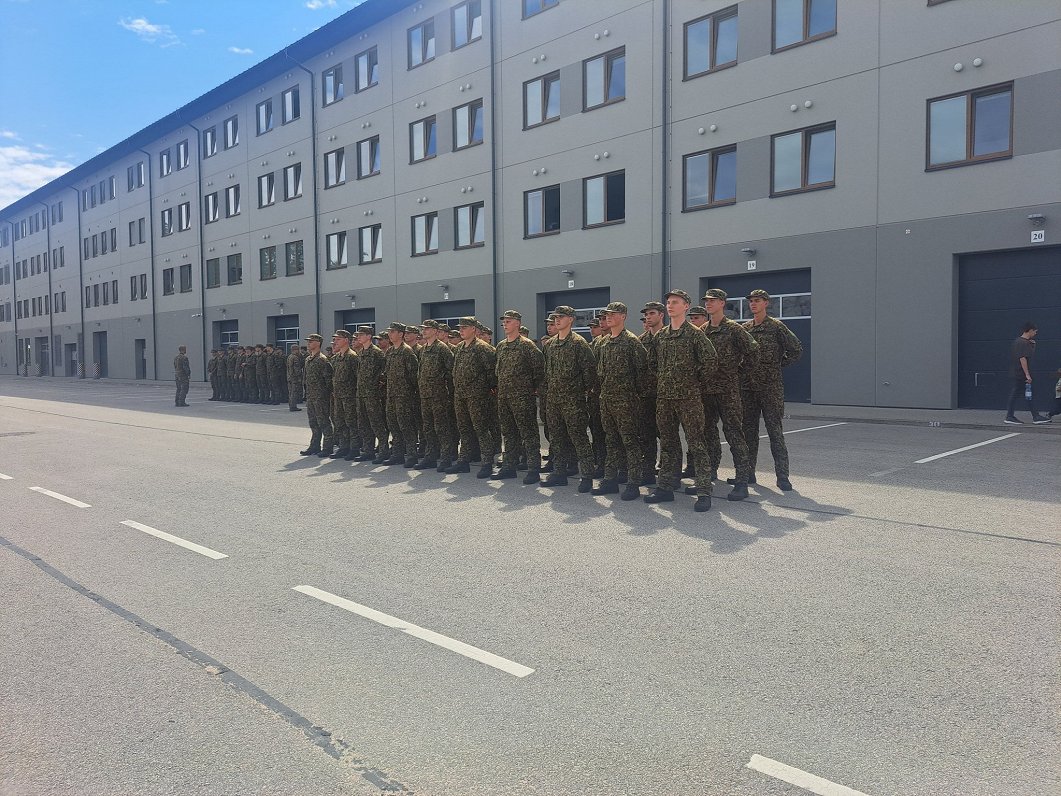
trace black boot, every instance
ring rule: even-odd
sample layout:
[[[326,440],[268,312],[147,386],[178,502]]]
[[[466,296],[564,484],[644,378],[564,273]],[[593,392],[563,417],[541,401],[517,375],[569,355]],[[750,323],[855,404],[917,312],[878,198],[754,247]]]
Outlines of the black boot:
[[[416,455],[408,456],[405,457],[403,465],[405,469],[413,469],[416,465],[418,461]]]
[[[631,501],[636,499],[641,496],[640,489],[637,485],[628,482],[621,494],[621,500],[626,501]]]
[[[470,462],[465,462],[457,461],[445,470],[445,474],[451,474],[470,473]]]
[[[674,491],[662,489],[658,487],[644,497],[644,503],[653,504],[665,502],[674,502]]]
[[[523,485],[532,485],[540,482],[540,471],[535,469],[529,469],[523,479]]]
[[[300,455],[305,456],[316,455],[320,453],[320,448],[312,445],[308,448],[300,451]]]
[[[732,491],[727,494],[727,500],[732,501],[740,501],[749,497],[747,482],[736,482]]]
[[[595,487],[590,490],[592,495],[596,495],[619,494],[619,486],[617,480],[613,479],[604,479]]]
[[[483,463],[476,475],[477,479],[485,479],[490,478],[493,474],[493,466],[491,462],[488,461]]]
[[[777,486],[783,491],[792,491],[793,487],[788,477],[782,476],[777,477]],[[751,483],[754,483],[754,480],[751,480]]]
[[[543,487],[551,487],[568,486],[568,480],[567,475],[556,472],[551,472],[547,478],[540,482]]]
[[[388,466],[403,465],[405,461],[405,457],[404,453],[392,451],[390,457],[383,463]]]
[[[414,469],[420,470],[435,469],[438,464],[437,460],[425,457],[416,463]]]
[[[550,461],[541,466],[540,472],[547,473],[552,473],[554,470],[554,464]]]
[[[581,494],[592,492],[593,484],[592,478],[586,477],[581,478],[577,489],[578,493],[583,493]]]
[[[746,484],[756,484],[756,478],[753,472],[747,479]],[[727,478],[726,482],[731,485],[735,485],[738,483],[738,479],[735,477],[733,478]]]
[[[331,458],[336,459],[344,459],[349,455],[349,450],[341,448],[331,453]]]
[[[707,512],[711,507],[711,495],[699,495],[694,505],[694,512]]]
[[[444,459],[438,462],[435,468],[436,472],[445,473],[449,467],[453,466],[453,461],[449,459]]]
[[[327,458],[331,456],[333,451],[333,446],[324,446],[318,455],[321,458]]]
[[[491,475],[491,480],[502,480],[517,478],[517,471],[509,467],[502,466],[497,472]]]

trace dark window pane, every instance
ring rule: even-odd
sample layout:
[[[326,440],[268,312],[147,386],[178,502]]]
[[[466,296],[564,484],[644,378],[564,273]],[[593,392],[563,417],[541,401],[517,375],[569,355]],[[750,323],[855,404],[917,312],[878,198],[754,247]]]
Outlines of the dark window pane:
[[[688,25],[686,29],[686,75],[695,75],[707,71],[710,67],[710,52],[709,48],[710,40],[711,19],[707,18]]]
[[[974,124],[973,157],[1010,151],[1010,108],[1011,92],[1006,91],[999,93],[977,97],[974,101]]]
[[[811,37],[836,30],[836,0],[810,0],[810,8],[808,36]]]
[[[807,184],[812,185],[834,181],[835,149],[835,129],[812,133],[809,147]]]
[[[625,219],[625,173],[610,175],[607,179],[607,221],[615,221]]]
[[[737,60],[737,48],[738,18],[735,14],[716,21],[716,36],[714,65],[730,63]]]
[[[803,0],[775,0],[775,8],[774,31],[775,47],[779,48],[799,42],[803,39]]]
[[[545,222],[544,227],[546,232],[558,231],[560,228],[560,189],[559,186],[546,189],[544,199],[544,216]]]
[[[611,71],[608,88],[608,101],[625,98],[625,55],[621,55],[614,58],[611,63]]]
[[[717,154],[715,162],[713,201],[718,202],[731,200],[735,199],[736,189],[736,151]]]

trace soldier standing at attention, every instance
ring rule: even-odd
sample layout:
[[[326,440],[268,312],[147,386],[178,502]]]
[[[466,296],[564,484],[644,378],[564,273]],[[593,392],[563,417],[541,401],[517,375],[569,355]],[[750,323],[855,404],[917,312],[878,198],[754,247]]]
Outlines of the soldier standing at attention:
[[[332,454],[332,458],[343,458],[349,462],[360,455],[360,441],[357,432],[357,378],[358,364],[355,353],[350,347],[352,336],[348,329],[335,330],[332,341],[333,355],[330,359],[333,370],[332,390],[333,402],[333,424],[337,450]]]
[[[298,346],[293,346],[286,359],[288,400],[289,411],[294,412],[302,410],[296,405],[302,400],[303,370],[303,358]]]
[[[267,352],[264,346],[259,343],[256,347],[256,355],[257,359],[256,364],[255,371],[258,393],[258,402],[264,404],[271,404],[270,391],[270,387],[268,375],[268,362],[271,356],[271,352]]]
[[[488,478],[492,475],[495,444],[491,431],[490,405],[493,401],[492,391],[496,386],[496,357],[493,347],[477,338],[479,324],[474,317],[462,317],[459,322],[459,331],[462,343],[454,351],[453,385],[455,414],[460,435],[460,450],[458,460],[444,472],[449,474],[470,472],[470,463],[473,459],[473,434],[477,439],[481,460],[481,467],[476,478]]]
[[[657,378],[657,408],[656,419],[661,441],[661,461],[657,487],[643,499],[647,504],[674,501],[673,493],[679,482],[681,451],[679,424],[684,431],[695,472],[697,499],[693,510],[698,512],[707,511],[711,504],[710,466],[704,439],[703,393],[708,386],[716,367],[716,356],[713,346],[706,336],[685,319],[692,300],[684,290],[672,290],[665,294],[667,314],[671,323],[655,336],[657,343],[654,355]]]
[[[384,416],[382,383],[384,378],[385,356],[380,348],[375,345],[372,326],[364,325],[357,327],[356,338],[359,348],[357,360],[358,368],[357,393],[358,397],[358,426],[361,443],[361,454],[357,461],[371,461],[376,464],[382,464],[389,458],[388,435]]]
[[[182,345],[178,347],[178,352],[174,360],[175,378],[176,384],[175,407],[188,407],[186,399],[190,384],[190,363],[186,353],[186,346]]]
[[[544,357],[533,343],[520,332],[521,313],[514,310],[507,310],[500,316],[506,336],[496,347],[496,378],[500,428],[503,441],[503,459],[500,469],[491,477],[498,479],[516,478],[520,451],[525,451],[528,471],[522,482],[527,485],[540,482],[541,458],[541,443],[536,408],[536,393],[540,391],[544,382]]]
[[[273,387],[276,364],[273,345],[268,342],[265,346],[263,361],[265,370],[265,398],[264,403],[271,405],[277,403],[277,397],[274,393]]]
[[[603,477],[603,471],[606,454],[606,436],[601,417],[601,407],[599,397],[594,391],[587,396],[587,411],[595,464],[594,477]],[[590,343],[595,356],[599,356],[599,346],[607,336],[607,329],[603,327],[601,317],[595,317],[589,321]]]
[[[321,353],[322,335],[314,333],[307,337],[309,352],[304,364],[304,382],[309,424],[312,434],[309,447],[299,453],[304,456],[316,454],[323,458],[331,455],[333,448],[333,431],[330,414],[332,399],[332,366],[328,359]]]
[[[223,393],[222,398],[226,401],[236,401],[235,373],[237,354],[235,347],[228,349],[224,358],[223,377]]]
[[[656,423],[656,391],[657,379],[654,371],[655,363],[654,353],[657,345],[656,335],[662,328],[665,306],[659,302],[653,301],[645,304],[641,312],[644,332],[638,337],[649,354],[649,362],[650,372],[648,382],[648,390],[641,404],[640,432],[644,459],[642,485],[646,486],[656,484],[656,476],[659,432]]]
[[[437,469],[444,463],[447,469],[456,458],[456,448],[455,431],[441,399],[449,399],[453,368],[454,355],[449,346],[438,339],[439,325],[435,320],[427,319],[422,323],[424,343],[419,354],[418,384],[425,448],[422,459],[416,463],[415,470]]]
[[[416,426],[414,404],[417,399],[417,376],[418,362],[411,348],[403,340],[406,327],[398,322],[392,322],[387,330],[391,345],[386,354],[386,416],[392,439],[391,454],[385,465],[401,465],[411,469],[418,462],[415,454],[418,431]]]
[[[211,397],[207,400],[212,401],[219,400],[219,376],[218,369],[220,352],[215,349],[211,351],[211,356],[208,362],[208,377],[212,392]]]
[[[285,374],[286,361],[281,343],[275,344],[272,356],[272,367],[270,374],[272,401],[273,405],[278,405],[286,401],[285,388],[286,383]]]
[[[750,472],[747,481],[756,484],[755,471],[758,449],[759,418],[761,414],[765,424],[775,465],[776,484],[783,492],[792,490],[789,474],[789,460],[782,427],[782,419],[784,412],[784,390],[781,369],[797,361],[802,356],[802,344],[783,322],[767,316],[769,294],[763,290],[753,290],[747,296],[753,319],[742,324],[758,345],[758,355],[753,366],[745,372],[742,387],[742,396],[744,420],[744,432],[749,451]]]
[[[708,313],[704,306],[694,306],[690,308],[687,318],[690,324],[703,331],[705,326],[708,322]]]
[[[588,394],[597,389],[596,364],[591,347],[582,336],[572,332],[575,310],[565,304],[554,309],[557,336],[548,343],[545,354],[545,367],[548,395],[548,414],[553,470],[542,486],[562,486],[567,484],[567,468],[571,459],[577,457],[580,480],[578,488],[579,493],[588,493],[592,487],[592,477],[595,467],[593,452],[587,433],[588,421],[586,403]]]
[[[643,452],[640,437],[640,402],[647,392],[649,371],[647,351],[639,339],[625,328],[628,309],[623,302],[611,302],[601,314],[601,325],[605,332],[597,348],[597,373],[600,386],[600,403],[602,422],[606,436],[606,455],[603,480],[590,492],[595,495],[619,494],[619,470],[626,468],[627,482],[621,496],[624,501],[633,500],[640,496],[643,462]]]
[[[722,421],[723,432],[731,452],[735,469],[734,488],[726,497],[732,501],[745,499],[748,495],[747,484],[751,471],[747,445],[744,436],[740,378],[741,369],[753,361],[757,350],[757,343],[739,323],[724,316],[727,293],[719,289],[709,289],[703,299],[708,313],[709,322],[700,328],[714,346],[718,361],[717,371],[704,395],[706,438],[712,481],[716,478],[722,455],[717,422]]]
[[[424,430],[421,405],[419,394],[419,384],[412,404],[415,426],[417,434],[415,439],[408,443],[410,453],[416,456],[418,460],[422,454],[425,445]],[[422,337],[421,327],[414,325],[405,325],[405,331],[402,337],[403,342],[409,346],[415,357],[419,360]]]

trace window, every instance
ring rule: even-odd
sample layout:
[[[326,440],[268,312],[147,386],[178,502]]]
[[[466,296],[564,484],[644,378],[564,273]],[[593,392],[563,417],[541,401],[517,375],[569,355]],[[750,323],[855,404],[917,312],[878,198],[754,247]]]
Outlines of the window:
[[[326,235],[327,269],[330,270],[341,268],[345,268],[348,264],[347,236],[345,231]]]
[[[259,136],[272,130],[274,126],[273,109],[273,104],[272,99],[268,99],[256,105],[257,134]]]
[[[202,148],[203,152],[203,158],[208,158],[217,154],[217,142],[216,127],[210,127],[202,131],[203,144]]]
[[[734,203],[736,199],[736,147],[727,147],[721,149],[691,154],[684,157],[684,175],[683,210],[692,210]]]
[[[483,101],[480,99],[453,109],[454,149],[457,150],[483,143]]]
[[[227,255],[227,269],[228,285],[236,285],[242,283],[242,253]]]
[[[358,178],[360,179],[380,174],[381,169],[380,140],[378,135],[371,138],[358,142]]]
[[[129,246],[131,247],[137,245],[136,233],[137,221],[130,221],[128,226],[129,228]],[[86,240],[84,257],[87,257],[87,238]]]
[[[774,0],[773,39],[773,52],[775,52],[836,34],[836,0]]]
[[[559,0],[522,0],[523,18],[526,19],[550,8],[554,7],[558,4]]]
[[[772,174],[771,195],[779,195],[787,193],[833,187],[835,164],[835,124],[826,125],[772,136]]]
[[[524,196],[525,218],[525,237],[528,238],[557,233],[560,231],[560,185],[555,185],[544,188],[525,192]]]
[[[286,272],[287,276],[301,275],[304,271],[304,257],[303,240],[288,242],[285,246]]]
[[[131,192],[137,188],[142,187],[145,182],[144,163],[141,161],[136,164],[127,168],[127,190]],[[95,206],[96,185],[93,185],[90,190],[91,204]]]
[[[781,320],[794,319],[805,319],[811,317],[812,297],[810,293],[789,294],[773,295],[768,302],[767,311],[768,316]],[[732,297],[727,299],[724,313],[727,318],[738,321],[752,320],[752,314],[746,298],[742,297]]]
[[[302,196],[301,164],[298,163],[284,168],[283,172],[284,178],[284,199],[285,201]]]
[[[378,84],[379,78],[378,52],[375,46],[355,56],[355,76],[356,82],[355,91],[360,92]]]
[[[171,152],[168,148],[161,151],[159,155],[159,165],[160,177],[164,177],[168,175],[172,172],[172,161]]]
[[[224,120],[224,147],[226,150],[237,146],[239,142],[239,136],[238,117],[234,116]]]
[[[343,147],[325,154],[325,188],[330,188],[345,183],[346,179],[345,170],[345,155]]]
[[[176,148],[177,158],[177,169],[179,170],[189,166],[189,142],[185,140],[178,143]]]
[[[108,239],[106,231],[100,233],[99,240],[100,238],[100,254],[105,255],[108,251]],[[35,269],[35,273],[39,273],[40,271],[39,267]]]
[[[524,85],[524,129],[528,129],[560,118],[560,72],[555,72],[548,75],[528,81]]]
[[[620,48],[583,62],[584,110],[588,110],[625,99],[625,48]]]
[[[618,171],[607,174],[584,179],[584,228],[593,227],[625,221],[625,171]]]
[[[102,302],[104,306],[110,305],[110,283],[106,281],[102,283]]]
[[[205,198],[205,223],[209,223],[216,222],[219,218],[219,211],[218,192],[209,193]]]
[[[174,294],[175,290],[174,275],[175,277],[174,268],[170,267],[163,270],[163,295],[170,295]]]
[[[147,298],[148,293],[147,290],[147,274],[145,273],[140,275],[140,294],[142,298]]]
[[[130,279],[130,300],[135,301],[139,298],[138,291],[138,280],[137,276],[131,276]]]
[[[178,227],[179,231],[185,231],[189,230],[191,226],[190,209],[190,202],[183,202],[178,207]]]
[[[117,251],[117,228],[115,227],[109,230],[110,243],[110,247],[111,251]]]
[[[359,228],[360,249],[359,260],[359,264],[363,265],[382,261],[382,247],[381,224],[378,224],[370,226]]]
[[[282,108],[282,123],[285,124],[300,118],[300,105],[299,88],[297,85],[286,90],[281,94]]]
[[[434,254],[438,252],[437,211],[412,217],[412,231],[413,235],[412,246],[412,256]]]
[[[344,88],[341,64],[322,71],[322,85],[323,105],[327,106],[343,99],[344,95]]]
[[[1006,158],[1012,156],[1012,83],[928,101],[928,140],[926,168],[931,169]]]
[[[453,38],[452,49],[456,50],[482,38],[482,17],[481,0],[468,0],[453,7],[451,11]]]
[[[436,117],[432,116],[410,124],[410,163],[416,163],[436,156]]]
[[[456,249],[465,249],[483,246],[485,242],[485,231],[484,202],[476,203],[476,204],[461,206],[454,208],[454,216]]]
[[[684,75],[686,79],[702,75],[715,70],[735,65],[737,61],[738,11],[735,6],[711,15],[688,22],[685,26],[685,52]]]
[[[275,245],[266,247],[260,248],[260,280],[276,279],[277,274],[277,250]]]
[[[164,237],[171,235],[174,231],[173,226],[173,212],[172,208],[166,208],[161,211],[161,236]]]
[[[408,56],[408,68],[413,69],[435,58],[435,46],[434,19],[430,19],[407,30]]]
[[[192,268],[191,264],[182,264],[179,271],[180,287],[180,292],[184,293],[192,291]]]
[[[275,203],[275,184],[274,173],[270,172],[259,177],[258,184],[258,204],[259,208],[270,206]]]
[[[51,206],[51,223],[55,224],[63,222],[63,202],[59,201]]]
[[[220,286],[220,258],[211,258],[206,260],[206,288],[214,288]]]
[[[92,235],[91,238],[91,246],[92,258],[96,257],[99,253],[98,248],[99,248],[98,239],[96,235]]]

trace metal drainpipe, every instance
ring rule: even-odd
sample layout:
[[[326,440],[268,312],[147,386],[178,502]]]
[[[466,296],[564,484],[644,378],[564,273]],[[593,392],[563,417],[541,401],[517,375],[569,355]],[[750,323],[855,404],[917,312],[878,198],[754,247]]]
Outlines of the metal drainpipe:
[[[311,162],[313,198],[314,263],[315,305],[315,329],[321,331],[321,303],[320,270],[319,200],[317,170],[317,129],[315,89],[316,85],[315,77],[312,71],[290,56],[289,48],[285,48],[284,53],[289,60],[309,75],[310,79],[311,121]]]
[[[669,100],[670,78],[669,61],[670,57],[669,0],[662,0],[663,27],[662,40],[662,121],[661,132],[662,140],[661,153],[661,190],[662,194],[661,209],[661,295],[669,289],[670,277],[669,250],[669,132]]]
[[[491,24],[490,43],[491,71],[490,75],[491,113],[491,188],[492,206],[491,210],[492,236],[492,263],[491,267],[492,299],[491,326],[499,315],[499,276],[498,261],[499,247],[498,224],[498,184],[496,118],[497,98],[495,74],[498,67],[496,56],[496,42],[500,22],[495,18],[496,10],[495,0],[490,0],[490,20]]]
[[[205,300],[206,283],[205,278],[205,249],[203,216],[202,163],[201,151],[202,141],[202,134],[201,130],[189,122],[184,123],[196,132],[196,198],[198,226],[200,278],[200,297],[201,339],[204,382],[208,381],[207,344],[207,322]]]
[[[147,156],[147,185],[149,192],[149,258],[151,266],[152,282],[151,286],[152,316],[152,342],[153,380],[158,381],[158,358],[157,323],[155,311],[154,271],[155,263],[154,218],[153,187],[153,178],[151,156],[146,150],[138,149]]]
[[[52,348],[54,341],[54,312],[55,308],[51,303],[54,299],[52,287],[52,267],[55,263],[50,263],[48,270],[48,305],[52,311],[48,313],[49,327],[49,336],[47,349],[49,353],[46,365],[48,375],[54,376],[53,364],[54,360],[54,352]],[[46,244],[45,260],[50,262],[51,242],[50,227],[50,209],[48,205],[40,201],[36,202],[45,208]]]
[[[15,255],[15,222],[7,221],[11,228],[12,264],[12,277],[13,305],[14,311],[13,315],[15,342],[15,375],[18,375],[18,366],[20,350],[20,346],[18,334],[18,292],[17,288],[20,280],[16,268],[17,261]]]
[[[78,379],[85,379],[85,354],[84,350],[86,345],[84,288],[83,273],[82,238],[82,227],[81,216],[80,191],[76,188],[68,188],[75,193],[75,206],[77,210],[78,233],[77,240],[79,288],[78,302],[80,307],[80,325],[81,329],[78,347]]]

